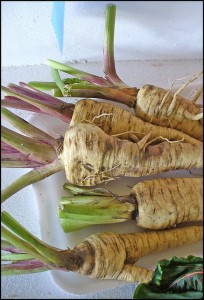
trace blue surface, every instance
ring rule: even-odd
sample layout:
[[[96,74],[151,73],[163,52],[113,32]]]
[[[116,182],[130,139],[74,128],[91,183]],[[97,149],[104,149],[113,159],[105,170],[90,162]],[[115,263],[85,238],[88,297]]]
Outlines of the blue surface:
[[[57,39],[59,47],[61,52],[63,51],[63,45],[64,27],[64,11],[65,5],[64,1],[54,1],[53,5],[52,18],[52,22]]]

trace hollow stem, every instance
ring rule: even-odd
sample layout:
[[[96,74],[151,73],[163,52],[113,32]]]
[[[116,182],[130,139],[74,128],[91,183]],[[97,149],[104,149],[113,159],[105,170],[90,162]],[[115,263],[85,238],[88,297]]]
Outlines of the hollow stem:
[[[77,186],[67,182],[63,186],[64,190],[65,188],[68,192],[69,191],[74,195],[90,195],[105,196],[109,196],[111,195],[109,191],[105,189],[101,188],[91,189],[87,187],[83,187]]]
[[[128,197],[124,195],[124,201],[118,201],[117,197],[107,191],[97,190],[88,190],[84,188],[73,186],[71,184],[67,184],[63,187],[75,194],[72,196],[66,196],[61,198],[59,207],[58,212],[59,219],[64,232],[69,232],[77,230],[94,225],[99,224],[107,224],[123,222],[127,221],[132,219],[132,215],[135,210],[135,204],[125,201]],[[120,198],[123,198],[121,195]]]
[[[57,89],[58,86],[57,86],[56,82],[48,82],[34,81],[30,81],[29,83],[28,81],[28,86],[32,88],[34,88],[41,91],[50,91],[54,89]],[[79,78],[64,78],[66,79],[61,79],[64,84],[71,84],[78,83],[91,84],[87,81],[78,79]]]
[[[113,87],[109,87],[96,85],[92,84],[83,81],[75,82],[68,81],[68,77],[67,80],[63,80],[64,85],[63,86],[63,93],[55,84],[55,88],[52,88],[53,86],[49,84],[45,83],[44,88],[52,90],[54,97],[61,97],[65,96],[70,97],[75,97],[94,98],[105,99],[114,101],[122,103],[130,107],[134,107],[136,97],[138,90],[135,88],[121,86]],[[43,85],[43,82],[29,82],[30,85],[35,87],[41,89]]]
[[[105,74],[106,79],[112,84],[116,86],[127,86],[118,76],[116,72],[114,54],[114,34],[115,24],[116,6],[112,4],[108,4],[106,8],[106,12],[105,33],[104,41],[103,58],[103,70]]]

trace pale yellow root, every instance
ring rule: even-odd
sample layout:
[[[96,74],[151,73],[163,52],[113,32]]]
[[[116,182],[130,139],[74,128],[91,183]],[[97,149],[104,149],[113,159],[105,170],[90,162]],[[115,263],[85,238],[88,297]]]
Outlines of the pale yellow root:
[[[184,222],[199,221],[203,220],[203,178],[164,178],[162,179],[146,180],[135,185],[132,190],[137,204],[137,209],[136,222],[138,226],[149,229],[155,229],[153,230],[175,227],[176,225]]]
[[[160,126],[154,125],[144,121],[134,116],[129,112],[117,106],[107,103],[99,102],[89,99],[84,99],[77,102],[72,118],[70,125],[71,126],[78,123],[86,123],[93,124],[101,128],[105,132],[110,135],[117,136],[121,139],[127,139],[136,141],[141,139],[147,134],[152,133],[149,136],[149,140],[151,140],[158,137],[162,137],[171,141],[175,141],[182,140],[186,142],[193,143],[197,143],[197,140],[177,130]]]
[[[195,103],[196,103],[196,102],[199,98],[201,95],[203,91],[203,85],[198,91],[194,97],[191,101]]]
[[[174,93],[172,101],[168,108],[167,113],[168,118],[170,115],[174,113],[174,109],[176,104],[177,98],[177,97],[181,91],[183,91],[185,88],[187,86],[192,82],[198,78],[201,74],[203,74],[202,70],[201,72],[200,72],[197,74],[187,82],[180,87],[182,88],[180,88],[175,92],[177,93]]]
[[[181,169],[200,168],[203,164],[203,144],[200,142],[193,144],[181,142],[171,143],[167,141],[161,142],[155,145],[149,145],[143,149],[140,144],[131,142],[126,140],[121,140],[115,137],[108,135],[95,125],[81,123],[69,127],[65,134],[63,151],[61,156],[64,166],[67,179],[72,183],[81,186],[92,186],[104,182],[108,179],[113,179],[119,176],[126,176],[135,177],[160,173],[172,170]]]
[[[135,111],[136,111],[136,116],[147,122],[150,122],[157,125],[166,127],[170,127],[187,134],[188,135],[202,141],[203,137],[203,128],[201,120],[202,116],[200,109],[194,102],[184,98],[178,95],[179,91],[175,95],[161,88],[150,85],[144,85],[139,91],[137,95],[137,99]]]
[[[190,226],[182,228],[160,231],[155,231],[139,233],[125,234],[119,234],[108,232],[95,234],[89,237],[83,242],[73,249],[83,257],[83,263],[79,269],[79,274],[88,275],[92,278],[111,279],[127,280],[131,282],[137,281],[142,282],[147,282],[151,276],[151,271],[146,271],[142,268],[140,268],[129,266],[135,264],[139,258],[151,253],[166,250],[164,249],[173,248],[192,243],[197,241],[202,240],[203,230],[202,226]]]
[[[119,280],[129,282],[133,282],[147,283],[152,279],[153,271],[144,268],[129,264],[125,264],[121,272],[117,278],[117,280]]]

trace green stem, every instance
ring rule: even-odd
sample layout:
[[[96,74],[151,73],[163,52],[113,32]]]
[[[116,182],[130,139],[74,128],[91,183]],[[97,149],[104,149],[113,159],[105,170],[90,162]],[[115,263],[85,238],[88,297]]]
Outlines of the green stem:
[[[74,195],[86,195],[105,196],[110,196],[110,192],[109,194],[108,190],[98,188],[94,189],[92,189],[85,187],[81,187],[74,185],[70,183],[65,183],[63,186],[63,188],[69,191]]]
[[[97,196],[97,190],[95,196],[93,191],[93,195],[82,195],[71,197],[62,197],[60,201],[60,206],[58,210],[58,215],[64,232],[69,232],[77,230],[91,226],[97,224],[107,224],[123,222],[127,221],[132,219],[132,215],[135,210],[135,205],[127,202],[122,202],[117,200],[114,196],[109,195]]]
[[[41,102],[41,101],[28,96],[26,96],[18,92],[14,91],[9,88],[2,86],[1,88],[3,92],[7,93],[8,95],[15,96],[24,101],[28,103],[33,105],[39,109],[43,112],[51,115],[61,119],[65,122],[69,122],[70,120],[70,115],[66,116],[65,111],[64,113],[60,106],[59,108],[54,106],[55,105],[51,105],[44,103]],[[62,105],[63,107],[63,104]]]
[[[61,91],[57,88],[53,88],[55,89],[52,89],[52,95],[55,97],[64,97],[64,96]]]
[[[114,51],[114,34],[115,24],[116,6],[112,4],[108,4],[106,8],[106,13],[105,34],[104,40],[103,59],[103,64],[104,68],[103,70],[106,75],[106,79],[112,84],[116,86],[127,86],[118,76],[116,72],[115,66]]]
[[[53,89],[46,83],[45,84],[44,89],[46,85],[47,86],[47,90],[51,90],[52,89],[53,94],[56,97],[61,97],[65,96],[72,97],[95,98],[111,100],[113,101],[120,102],[132,108],[135,103],[136,95],[138,90],[135,88],[127,87],[127,88],[123,86],[124,87],[108,87],[91,84],[83,81],[82,80],[78,82],[69,82],[69,78],[62,81],[65,85],[64,86],[64,90],[62,94],[61,90],[57,88],[57,84]],[[39,82],[30,82],[29,84],[34,87],[37,88],[41,89],[43,83]]]
[[[30,81],[29,83],[28,81],[28,86],[30,86],[37,89],[37,90],[46,91],[51,91],[53,89],[57,89],[57,84],[54,82],[48,82],[34,81]],[[60,79],[63,83],[64,84],[72,84],[77,83],[90,84],[90,82],[83,80],[81,80],[77,78],[69,78],[61,79],[60,77]]]
[[[54,262],[56,261],[56,252],[57,252],[56,248],[50,246],[48,250],[47,244],[43,243],[43,242],[33,235],[21,225],[10,215],[6,212],[2,212],[1,219],[2,223],[6,226],[22,239],[32,247],[35,249],[35,253],[38,253],[39,255],[40,260],[42,261],[42,256],[45,263]],[[37,258],[35,254],[35,258],[38,259],[38,256]]]
[[[3,226],[1,224],[1,234],[3,238],[14,246],[24,251],[28,254],[37,259],[46,263],[48,263],[50,262],[37,252],[34,247],[30,245],[26,242],[22,240],[22,239],[15,235]],[[2,212],[1,219],[2,223],[6,223],[9,221],[10,217],[12,218],[8,213],[4,212]]]
[[[59,70],[72,75],[82,80],[83,80],[102,86],[110,86],[110,83],[106,80],[101,77],[88,73],[82,71],[74,68],[65,64],[60,63],[56,61],[49,59],[47,61],[47,65],[51,67],[52,68]]]
[[[27,83],[29,84],[28,85],[41,91],[49,91],[53,89],[57,88],[57,86],[55,82],[47,82],[35,81],[31,81]]]
[[[62,162],[59,160],[55,160],[55,161],[51,163],[41,167],[38,167],[17,179],[17,180],[3,190],[1,196],[1,203],[2,203],[7,199],[22,189],[32,184],[48,177],[62,170],[64,170],[64,166]]]
[[[52,72],[52,75],[55,82],[57,86],[60,90],[63,95],[64,93],[64,89],[65,85],[63,81],[61,80],[58,70],[56,69],[51,68]]]
[[[33,168],[39,166],[43,165],[42,164],[34,162],[35,161],[25,160],[22,161],[18,160],[14,160],[10,159],[10,160],[3,159],[2,161],[1,159],[1,168]]]
[[[65,270],[70,271],[77,271],[81,265],[82,261],[80,258],[79,254],[72,250],[62,250],[51,246],[43,242],[33,235],[21,225],[10,215],[6,212],[2,212],[1,220],[3,224],[7,226],[13,232],[17,235],[15,235],[2,226],[2,235],[4,239],[16,247],[20,249],[25,251],[26,253],[32,255],[36,259],[46,264],[46,267]]]
[[[33,262],[29,263],[25,264],[14,263],[10,264],[2,264],[1,267],[1,276],[5,276],[20,275],[36,273],[43,272],[50,270],[50,268],[46,267],[40,262],[35,262],[33,265]]]
[[[78,97],[82,95],[83,91],[89,90],[88,91],[93,93],[94,95],[94,92],[100,95],[99,98],[104,98],[114,101],[122,103],[132,108],[135,102],[135,95],[133,96],[127,92],[130,90],[131,94],[134,89],[136,94],[136,89],[132,88],[123,90],[124,89],[116,88],[104,87],[102,86],[90,85],[74,84],[70,86],[65,86],[65,96],[73,96],[75,90],[75,96],[77,95]]]
[[[1,261],[15,261],[28,260],[34,258],[30,255],[26,254],[15,254],[11,253],[13,254],[5,254],[1,255]]]
[[[10,111],[3,107],[1,109],[1,115],[11,124],[16,128],[20,130],[20,131],[28,136],[38,139],[52,145],[52,146],[56,148],[58,147],[58,143],[57,140],[52,137],[44,132],[23,119],[16,115]]]
[[[2,141],[3,141],[19,151],[24,154],[29,154],[29,159],[33,160],[40,163],[49,163],[55,159],[56,157],[56,151],[51,145],[43,143],[43,142],[35,140],[35,141],[31,138],[25,136],[11,130],[3,126],[1,126],[1,137]]]

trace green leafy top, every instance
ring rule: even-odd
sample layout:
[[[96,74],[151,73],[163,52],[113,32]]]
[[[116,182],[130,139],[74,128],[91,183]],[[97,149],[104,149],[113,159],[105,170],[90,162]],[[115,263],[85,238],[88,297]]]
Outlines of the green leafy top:
[[[138,285],[134,293],[133,299],[203,299],[203,258],[190,255],[186,258],[182,257],[181,258],[173,257],[169,260],[166,259],[159,261],[153,274],[152,279],[148,284],[142,284]]]

